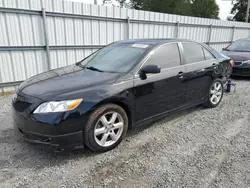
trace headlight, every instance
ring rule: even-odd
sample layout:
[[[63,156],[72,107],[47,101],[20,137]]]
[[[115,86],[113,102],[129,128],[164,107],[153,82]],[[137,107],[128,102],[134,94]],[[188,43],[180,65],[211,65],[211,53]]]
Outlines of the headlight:
[[[248,61],[243,61],[243,63],[248,64],[250,64],[250,60],[246,60]]]
[[[82,99],[77,99],[75,100],[57,101],[46,102],[41,104],[42,105],[38,106],[34,112],[34,114],[43,113],[60,112],[64,112],[72,110],[76,108],[82,101]]]

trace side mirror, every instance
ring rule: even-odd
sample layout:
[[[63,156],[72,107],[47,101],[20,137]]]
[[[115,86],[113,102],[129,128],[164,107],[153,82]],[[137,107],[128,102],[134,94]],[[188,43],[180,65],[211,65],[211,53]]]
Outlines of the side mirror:
[[[139,73],[141,79],[143,80],[147,79],[147,74],[156,74],[161,72],[161,68],[159,66],[155,65],[147,65],[143,67],[142,67]]]

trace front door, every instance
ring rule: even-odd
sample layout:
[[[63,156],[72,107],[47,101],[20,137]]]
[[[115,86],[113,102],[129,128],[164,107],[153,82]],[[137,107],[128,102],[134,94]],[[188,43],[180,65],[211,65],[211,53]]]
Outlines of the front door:
[[[185,104],[185,96],[186,84],[183,80],[183,74],[185,74],[186,70],[185,66],[181,64],[181,61],[178,44],[176,43],[172,43],[170,44],[166,44],[158,48],[146,62],[144,65],[157,65],[161,67],[161,73],[155,74],[148,74],[146,80],[142,80],[139,75],[135,75],[134,82],[135,95],[136,117],[137,122],[172,110],[177,108]]]

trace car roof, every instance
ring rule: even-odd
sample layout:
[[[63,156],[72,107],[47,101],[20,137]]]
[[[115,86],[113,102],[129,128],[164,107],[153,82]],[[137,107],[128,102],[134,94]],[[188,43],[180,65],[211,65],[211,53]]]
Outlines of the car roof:
[[[142,44],[146,44],[155,46],[161,44],[175,42],[194,42],[194,41],[183,39],[168,38],[164,39],[155,39],[151,38],[153,39],[132,39],[120,41],[118,41],[118,43],[131,44],[139,43]]]
[[[153,48],[162,44],[174,42],[190,42],[197,43],[201,45],[211,52],[216,58],[222,58],[221,54],[217,52],[217,51],[203,43],[198,42],[186,39],[167,38],[160,39],[158,37],[157,39],[151,38],[153,39],[132,39],[120,41],[114,42],[117,44],[137,44],[135,43],[142,44],[151,45],[152,47]],[[225,58],[224,55],[223,58]]]

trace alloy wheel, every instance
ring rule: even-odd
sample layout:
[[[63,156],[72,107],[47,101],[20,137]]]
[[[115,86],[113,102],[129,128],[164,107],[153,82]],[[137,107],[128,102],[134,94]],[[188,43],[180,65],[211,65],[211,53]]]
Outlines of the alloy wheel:
[[[103,147],[108,147],[114,144],[118,141],[122,134],[124,126],[124,121],[121,115],[117,112],[111,111],[113,112],[109,112],[101,116],[97,122],[94,129],[94,138],[97,144]]]
[[[210,100],[213,105],[217,105],[220,101],[222,97],[223,91],[222,92],[223,88],[223,87],[221,83],[219,82],[215,82],[212,87],[210,91]]]

